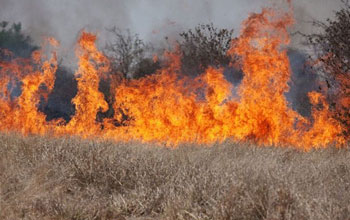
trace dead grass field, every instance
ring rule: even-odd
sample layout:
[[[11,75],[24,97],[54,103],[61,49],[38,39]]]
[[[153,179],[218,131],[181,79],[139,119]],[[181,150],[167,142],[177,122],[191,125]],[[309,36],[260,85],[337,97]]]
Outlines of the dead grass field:
[[[0,219],[69,219],[73,220],[92,219],[253,219],[285,220],[290,219],[339,220],[350,219],[350,149],[341,149],[329,148],[306,153],[284,148],[261,148],[246,144],[239,144],[228,142],[207,147],[189,146],[182,146],[174,150],[136,143],[121,143],[84,141],[72,138],[51,139],[39,137],[29,137],[25,138],[15,135],[0,134]]]

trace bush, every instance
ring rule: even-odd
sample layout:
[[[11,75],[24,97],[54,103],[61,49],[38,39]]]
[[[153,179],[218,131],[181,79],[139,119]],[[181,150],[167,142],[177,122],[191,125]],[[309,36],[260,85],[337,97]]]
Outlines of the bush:
[[[150,75],[154,73],[159,69],[161,68],[160,62],[157,59],[156,61],[152,59],[148,58],[143,58],[136,66],[135,71],[133,77],[134,78],[138,79],[139,78],[144,77],[148,75]]]
[[[124,31],[115,27],[107,30],[113,35],[113,40],[106,45],[105,52],[111,62],[112,66],[112,72],[117,73],[121,73],[123,78],[138,78],[145,75],[154,73],[159,67],[159,64],[150,62],[152,60],[147,57],[152,51],[152,46],[143,42],[137,34],[133,34],[128,30]]]
[[[348,0],[343,0],[344,5],[342,9],[336,12],[333,20],[328,18],[326,22],[314,22],[314,25],[321,27],[322,31],[321,33],[308,35],[309,42],[314,46],[317,56],[319,70],[324,76],[328,91],[328,98],[334,111],[334,117],[342,122],[345,128],[347,128],[346,133],[350,134],[350,57],[350,5]]]
[[[182,67],[183,71],[186,75],[190,75],[194,76],[201,73],[209,66],[217,67],[222,66],[226,66],[230,63],[232,59],[227,53],[227,52],[231,46],[231,43],[233,39],[233,29],[230,30],[226,29],[219,29],[213,26],[213,24],[202,24],[197,26],[193,29],[180,33],[181,38],[178,42],[182,53]]]
[[[32,40],[29,36],[22,33],[22,27],[21,23],[13,23],[10,27],[9,22],[3,21],[4,22],[0,22],[0,50],[5,49],[10,51],[14,54],[13,55],[26,58],[30,57],[33,51],[38,49],[38,47],[34,45],[33,46]],[[0,55],[0,59],[2,59],[5,57]]]

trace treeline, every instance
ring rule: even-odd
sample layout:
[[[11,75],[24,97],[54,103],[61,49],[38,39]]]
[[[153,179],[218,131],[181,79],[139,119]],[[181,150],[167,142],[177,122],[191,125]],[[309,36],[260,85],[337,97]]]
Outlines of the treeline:
[[[345,126],[350,128],[350,64],[349,60],[350,54],[350,6],[348,1],[344,1],[343,8],[335,13],[335,17],[324,22],[315,21],[314,25],[320,27],[322,31],[316,34],[304,35],[308,44],[313,47],[316,57],[312,58],[314,71],[306,68],[296,68],[292,65],[303,66],[308,62],[306,55],[294,50],[287,52],[291,60],[293,73],[291,85],[291,90],[287,96],[292,103],[294,109],[303,115],[307,116],[311,110],[307,95],[310,90],[319,89],[324,91],[328,98],[334,118],[341,121]],[[204,72],[208,66],[223,67],[228,80],[234,83],[239,83],[243,75],[239,68],[239,58],[228,56],[227,52],[234,41],[233,30],[217,28],[212,24],[201,24],[179,34],[176,48],[168,42],[168,46],[181,54],[181,70],[180,75],[194,77]],[[137,34],[133,34],[128,30],[123,30],[113,27],[108,30],[113,37],[102,50],[109,59],[111,64],[110,77],[128,80],[141,78],[155,73],[166,64],[161,54],[153,45],[142,40]],[[60,64],[56,73],[56,79],[54,89],[47,102],[42,102],[39,107],[48,116],[48,120],[55,118],[63,118],[68,121],[74,113],[74,106],[70,103],[77,91],[77,85],[74,75],[74,71]],[[0,59],[4,60],[13,57],[23,57],[28,58],[33,51],[38,50],[39,46],[35,45],[30,37],[22,31],[21,23],[0,22]],[[100,89],[111,107],[113,103],[110,93],[110,79],[105,79],[101,81]],[[109,117],[113,114],[112,110],[97,116],[101,118]],[[307,73],[311,71],[318,73],[316,77]],[[5,50],[10,50],[13,54],[9,57]],[[326,86],[319,85],[319,78]]]
[[[112,40],[106,44],[102,50],[109,60],[111,65],[109,76],[100,82],[100,90],[104,95],[111,108],[114,101],[111,94],[110,84],[112,79],[125,80],[138,79],[155,73],[161,68],[167,65],[162,55],[165,49],[156,51],[153,45],[144,41],[136,34],[131,33],[129,30],[123,30],[115,27],[107,29],[112,36]],[[178,52],[181,56],[182,69],[181,74],[191,77],[199,75],[209,66],[222,67],[227,67],[232,59],[227,53],[233,38],[233,30],[215,28],[213,24],[202,24],[179,34],[179,39],[176,43],[176,46],[167,41],[168,48],[172,48]],[[58,66],[54,88],[47,101],[40,103],[39,109],[46,114],[48,120],[56,118],[64,118],[67,122],[74,113],[74,107],[71,101],[77,92],[77,83],[74,76],[74,70],[64,66],[62,63]],[[28,58],[34,50],[39,49],[39,46],[35,45],[31,37],[23,32],[21,23],[15,23],[11,25],[7,22],[1,22],[0,45],[1,51],[12,51],[11,58],[20,57]],[[114,113],[112,108],[107,112],[99,114],[97,120],[107,117],[111,117]],[[240,79],[242,74],[238,71],[229,71],[238,75],[235,79]],[[0,58],[3,60],[8,58],[7,53]]]

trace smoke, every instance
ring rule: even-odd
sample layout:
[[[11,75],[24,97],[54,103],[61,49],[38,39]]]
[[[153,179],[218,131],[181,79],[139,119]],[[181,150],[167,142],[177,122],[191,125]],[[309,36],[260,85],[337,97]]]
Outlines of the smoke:
[[[34,40],[37,45],[40,45],[44,37],[52,36],[61,42],[61,46],[60,57],[64,57],[70,59],[75,55],[72,49],[81,30],[93,31],[103,38],[104,31],[106,26],[115,25],[121,28],[126,28],[130,25],[128,14],[130,4],[126,5],[124,0],[102,0],[98,1],[92,0],[77,1],[67,0],[29,0],[31,1],[21,0],[16,1],[10,0],[1,0],[0,7],[0,21],[21,22],[25,32],[29,34]]]
[[[264,6],[271,6],[273,3],[278,4],[285,1],[279,0],[222,0],[216,1],[204,0],[194,0],[190,1],[182,0],[130,0],[126,1],[118,0],[80,0],[82,1],[62,0],[58,1],[54,0],[20,0],[16,1],[10,0],[1,0],[0,13],[0,20],[5,20],[17,22],[22,22],[24,27],[34,38],[39,43],[43,36],[53,36],[59,40],[65,48],[70,48],[77,38],[77,34],[81,29],[85,29],[99,33],[103,42],[105,27],[116,26],[122,28],[128,28],[132,31],[140,34],[141,38],[151,41],[156,41],[163,38],[165,35],[170,36],[180,31],[194,26],[199,23],[207,23],[212,22],[219,27],[239,29],[241,21],[247,17],[250,12],[257,12]],[[298,24],[296,29],[304,32],[310,29],[310,25],[306,22],[313,19],[321,19],[331,16],[333,10],[336,10],[340,4],[340,0],[333,1],[325,0],[294,0],[293,4],[296,10]]]
[[[0,0],[0,21],[21,22],[24,29],[34,40],[36,44],[40,45],[44,37],[51,36],[55,38],[61,43],[59,55],[63,60],[65,65],[75,68],[76,60],[74,53],[75,44],[81,30],[97,33],[100,47],[103,47],[113,36],[105,29],[115,26],[122,29],[129,29],[133,33],[139,34],[140,38],[151,43],[156,47],[164,48],[165,44],[164,38],[168,37],[170,42],[174,41],[179,37],[178,33],[193,27],[200,23],[212,23],[217,27],[222,28],[235,29],[235,35],[239,35],[240,25],[243,20],[247,18],[250,13],[260,11],[262,7],[281,7],[286,6],[286,0],[219,0],[215,1],[209,0],[130,0],[126,1],[120,0],[57,0]],[[326,0],[294,0],[293,5],[295,9],[296,25],[290,32],[297,32],[308,33],[316,31],[309,22],[313,20],[324,20],[332,15],[341,5],[341,0],[330,1]],[[304,38],[295,34],[291,46],[307,53],[302,45]]]

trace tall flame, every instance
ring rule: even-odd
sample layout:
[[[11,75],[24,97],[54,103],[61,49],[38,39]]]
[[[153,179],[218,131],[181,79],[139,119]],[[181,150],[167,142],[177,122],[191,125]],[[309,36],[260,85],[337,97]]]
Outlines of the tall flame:
[[[229,54],[240,57],[244,77],[237,89],[225,78],[223,69],[208,68],[205,73],[192,80],[181,75],[181,55],[177,51],[165,54],[168,65],[155,74],[136,80],[123,81],[117,85],[112,85],[114,97],[114,118],[97,120],[98,113],[107,111],[109,107],[103,95],[99,90],[100,79],[109,71],[109,61],[96,47],[96,36],[85,32],[81,34],[76,53],[79,59],[79,67],[76,73],[78,88],[77,96],[72,100],[76,110],[75,114],[67,124],[59,120],[47,122],[44,114],[38,110],[39,101],[52,89],[57,63],[55,53],[49,61],[41,62],[41,53],[35,52],[31,61],[15,59],[10,62],[4,61],[0,62],[1,81],[0,86],[0,131],[15,131],[27,134],[77,135],[86,138],[100,137],[121,141],[137,140],[144,142],[165,143],[169,146],[175,146],[181,143],[211,143],[228,139],[240,141],[252,141],[260,145],[295,146],[306,150],[315,147],[327,146],[332,143],[340,146],[347,140],[342,134],[342,128],[339,122],[330,117],[328,105],[323,95],[316,92],[309,93],[310,101],[314,105],[311,119],[303,117],[289,107],[285,94],[289,89],[288,83],[291,76],[291,70],[285,46],[289,43],[288,27],[293,24],[292,13],[276,14],[272,9],[265,9],[259,14],[253,14],[245,21],[239,38],[233,42]],[[17,97],[13,97],[13,88],[21,81],[21,94]],[[238,95],[233,94],[234,90],[238,91]]]
[[[75,106],[76,110],[74,117],[69,122],[67,125],[60,129],[60,133],[79,135],[83,137],[96,136],[101,130],[101,125],[96,122],[96,116],[99,111],[108,111],[108,104],[104,99],[104,95],[99,90],[100,77],[109,69],[109,63],[105,56],[97,50],[95,43],[96,39],[95,35],[83,32],[78,42],[79,46],[76,53],[79,58],[79,68],[76,73],[76,78],[78,82],[78,92],[76,96],[72,101]]]
[[[0,72],[2,93],[1,94],[1,110],[0,129],[7,131],[17,131],[26,134],[30,133],[39,134],[45,134],[53,124],[46,122],[46,115],[38,110],[38,106],[41,98],[47,97],[47,95],[53,88],[57,66],[57,59],[55,51],[52,52],[51,58],[47,61],[42,62],[42,51],[37,51],[32,54],[32,58],[28,60],[18,58],[9,62],[0,62]],[[16,83],[19,78],[22,85],[21,86],[21,95],[15,99],[13,96],[13,90],[17,87]],[[49,39],[50,44],[56,47],[57,43],[53,39]]]

